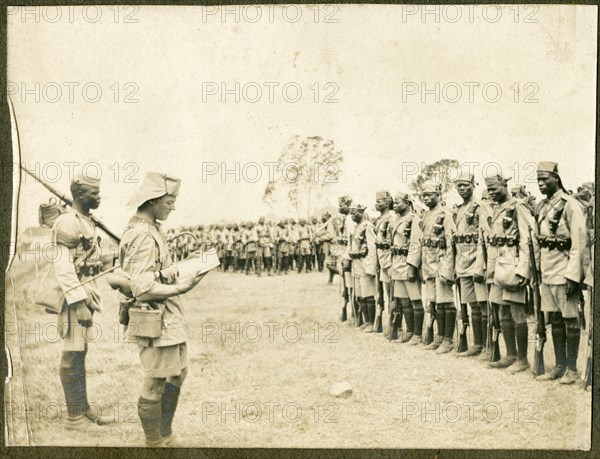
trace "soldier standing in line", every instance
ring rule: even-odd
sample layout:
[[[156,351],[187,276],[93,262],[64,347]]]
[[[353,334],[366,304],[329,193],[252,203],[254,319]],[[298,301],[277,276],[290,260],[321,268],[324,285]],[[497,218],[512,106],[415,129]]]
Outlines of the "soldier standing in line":
[[[204,275],[191,276],[176,284],[171,255],[159,223],[169,217],[179,192],[180,180],[158,173],[148,172],[141,186],[133,195],[128,204],[137,209],[124,231],[119,248],[119,258],[122,269],[129,276],[132,295],[136,303],[145,303],[162,313],[160,336],[156,338],[136,336],[134,329],[130,335],[138,346],[139,354],[143,369],[143,383],[138,405],[138,413],[146,439],[146,446],[175,446],[176,440],[172,432],[172,423],[180,395],[180,391],[188,371],[185,319],[179,297],[198,284]]]
[[[58,328],[63,344],[59,373],[67,407],[67,429],[86,432],[103,430],[97,426],[111,422],[88,404],[87,391],[85,361],[88,349],[88,342],[93,341],[88,337],[87,329],[93,326],[93,312],[100,312],[102,307],[97,280],[82,283],[100,273],[102,266],[99,242],[95,224],[90,217],[90,211],[100,206],[100,180],[77,173],[70,186],[70,190],[73,197],[73,208],[58,216],[53,225],[52,231],[53,245],[56,250],[56,255],[52,260],[56,277],[65,297],[61,311],[58,315]]]
[[[390,297],[390,284],[391,280],[390,273],[390,269],[392,264],[391,243],[391,225],[394,219],[393,204],[393,199],[388,191],[380,191],[376,193],[376,201],[375,205],[376,209],[380,214],[375,224],[376,245],[378,281],[382,285],[377,285],[378,291],[379,302],[383,309],[381,312],[383,318],[383,311],[387,310],[389,318],[391,318],[391,309],[390,305],[393,300]],[[391,329],[386,332],[391,334]]]
[[[233,258],[233,272],[243,271],[244,267],[242,263],[243,246],[242,239],[242,233],[238,224],[234,223],[232,226],[232,230],[230,234],[233,244],[233,248],[232,252]]]
[[[306,266],[305,271],[306,273],[311,272],[311,241],[312,233],[310,227],[306,223],[306,219],[299,219],[299,222],[297,230],[297,234],[298,236],[297,241],[299,248],[299,254],[298,273],[301,273],[304,266]]]
[[[476,356],[482,352],[487,338],[487,322],[489,313],[487,309],[488,295],[484,275],[483,253],[480,249],[481,228],[488,234],[487,221],[492,212],[489,204],[474,199],[473,194],[476,185],[473,174],[463,171],[455,182],[457,191],[463,200],[457,207],[454,217],[456,232],[454,239],[456,250],[455,268],[457,281],[459,286],[461,308],[466,308],[468,303],[471,309],[471,324],[473,335],[473,342],[467,351],[458,355],[467,357]],[[466,318],[468,324],[468,314]]]
[[[265,224],[265,217],[260,216],[256,230],[258,238],[257,261],[258,259],[258,271],[259,277],[263,267],[265,268],[269,276],[273,276],[272,269],[272,261],[273,239],[270,227]]]
[[[584,262],[586,247],[586,220],[580,204],[571,196],[566,193],[558,172],[558,164],[553,162],[539,162],[537,173],[539,190],[546,198],[540,202],[537,211],[538,239],[540,247],[541,293],[542,311],[549,313],[552,330],[552,339],[555,356],[555,367],[549,372],[536,378],[542,380],[552,380],[559,379],[560,384],[573,384],[579,377],[576,366],[580,339],[580,324],[578,318],[578,306],[580,290],[585,274]]]
[[[403,314],[405,316],[407,335],[400,341],[415,345],[421,343],[423,326],[424,314],[421,291],[421,282],[419,272],[421,268],[422,253],[421,244],[423,225],[421,218],[415,213],[411,198],[408,193],[398,192],[394,198],[394,209],[396,217],[392,223],[391,233],[392,243],[392,254],[391,277],[393,284],[393,299],[394,303],[392,311],[390,338],[393,341],[398,339],[398,330],[401,326]]]
[[[246,262],[246,270],[245,268],[246,275],[249,275],[250,270],[254,269],[257,274],[258,272],[257,254],[258,244],[258,235],[252,221],[246,222],[246,227],[242,234],[242,241],[244,245],[244,249]]]
[[[528,335],[528,326],[525,314],[526,286],[531,276],[532,267],[529,261],[529,228],[533,228],[535,221],[527,206],[520,201],[510,196],[507,187],[508,179],[496,174],[485,177],[485,183],[490,196],[495,203],[489,226],[486,243],[488,256],[487,276],[493,279],[489,293],[490,302],[499,307],[500,328],[506,345],[506,355],[496,362],[489,362],[488,365],[493,368],[507,368],[508,373],[516,373],[529,369],[530,365],[527,359]]]
[[[452,288],[455,274],[451,244],[455,227],[450,210],[440,204],[441,190],[441,185],[430,181],[423,184],[422,189],[421,200],[429,208],[423,215],[422,264],[424,281],[425,279],[430,312],[435,314],[437,325],[437,336],[426,348],[441,354],[451,352],[453,348],[453,336],[455,328],[456,312]]]
[[[319,248],[317,252],[317,260],[319,267],[319,273],[323,270],[326,264],[329,272],[329,278],[328,283],[332,285],[335,272],[335,260],[332,258],[331,243],[336,237],[336,232],[333,223],[331,215],[328,211],[321,216],[322,224],[315,227],[315,243]]]
[[[352,302],[354,285],[351,270],[351,258],[349,254],[351,246],[351,238],[356,225],[350,213],[350,207],[353,199],[349,196],[343,196],[338,198],[338,208],[341,219],[340,235],[335,246],[332,248],[337,252],[338,258],[338,271],[340,274],[340,291],[343,301],[341,320],[343,323],[347,318],[346,307],[348,303],[351,303],[352,312],[355,318],[356,325],[360,326],[362,322],[361,318],[355,313],[358,309]]]
[[[289,241],[291,245],[290,254],[290,260],[289,267],[292,271],[299,266],[299,261],[298,226],[294,218],[290,217],[288,221],[289,223]]]
[[[313,216],[310,220],[310,224],[307,225],[309,228],[311,235],[311,266],[321,272],[323,268],[321,264],[320,266],[317,261],[321,248],[321,244],[316,241],[315,235],[318,225],[318,221],[317,217]]]
[[[375,306],[377,257],[376,251],[374,226],[365,212],[366,207],[359,204],[351,206],[352,217],[357,226],[355,228],[351,240],[350,250],[349,254],[352,260],[352,275],[354,279],[355,296],[358,300],[360,312],[364,323],[360,326],[367,332],[373,332],[375,319]]]

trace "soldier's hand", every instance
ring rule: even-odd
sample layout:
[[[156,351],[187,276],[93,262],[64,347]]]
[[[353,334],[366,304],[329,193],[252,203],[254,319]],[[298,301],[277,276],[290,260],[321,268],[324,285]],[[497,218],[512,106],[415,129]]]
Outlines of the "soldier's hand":
[[[167,268],[161,270],[160,272],[160,276],[165,279],[170,283],[173,283],[179,275],[177,267],[175,263]]]
[[[180,287],[181,293],[186,293],[196,286],[203,278],[207,273],[207,272],[194,276],[189,276],[185,277],[179,285]]]
[[[453,285],[453,281],[449,279],[445,278],[445,277],[440,275],[440,280],[445,284],[449,285]]]
[[[518,283],[518,288],[522,288],[525,287],[528,281],[528,280],[521,276],[517,274],[516,276]]]
[[[578,293],[579,289],[579,284],[575,282],[570,279],[566,279],[567,283],[566,284],[566,296],[569,297]]]
[[[476,283],[480,284],[484,283],[485,280],[483,276],[477,274],[473,276],[473,281]]]
[[[413,282],[416,280],[417,272],[416,268],[414,266],[410,265],[409,266],[407,278],[407,279],[409,282]]]
[[[86,303],[87,302],[83,300],[76,303],[75,305],[77,320],[80,325],[87,328],[91,327],[93,324],[93,320],[92,313]]]

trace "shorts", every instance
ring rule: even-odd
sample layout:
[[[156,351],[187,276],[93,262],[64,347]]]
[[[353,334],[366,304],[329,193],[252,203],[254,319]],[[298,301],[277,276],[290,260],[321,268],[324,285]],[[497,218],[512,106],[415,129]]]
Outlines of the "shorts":
[[[485,283],[475,283],[472,277],[459,277],[460,284],[461,304],[469,304],[477,302],[483,302],[487,301],[488,297],[487,289]]]
[[[101,331],[100,327],[95,324],[88,328],[81,326],[77,321],[76,311],[68,306],[69,305],[65,302],[62,309],[57,318],[59,334],[63,340],[63,351],[80,352],[85,352],[86,344],[92,342],[97,342],[100,337]]]
[[[453,293],[452,286],[447,284],[444,284],[439,277],[427,279],[426,283],[427,297],[429,302],[435,302],[436,304],[447,303],[454,303],[454,297]]]
[[[524,287],[517,290],[513,292],[506,290],[496,284],[491,284],[489,294],[489,302],[501,305],[507,305],[510,303],[526,304],[526,290]]]
[[[161,347],[149,347],[139,346],[139,354],[143,369],[143,376],[146,378],[165,378],[173,376],[179,376],[188,365],[187,358],[187,347],[186,342],[174,345]]]
[[[560,312],[564,318],[574,318],[578,317],[578,296],[576,295],[566,296],[566,284],[556,285],[550,285],[541,283],[541,309],[545,312]]]
[[[354,277],[355,295],[356,297],[363,298],[375,296],[376,290],[375,276],[366,275],[359,277]]]
[[[417,280],[412,282],[400,280],[395,280],[393,288],[393,294],[395,298],[410,298],[411,301],[416,301],[421,300],[421,283]]]

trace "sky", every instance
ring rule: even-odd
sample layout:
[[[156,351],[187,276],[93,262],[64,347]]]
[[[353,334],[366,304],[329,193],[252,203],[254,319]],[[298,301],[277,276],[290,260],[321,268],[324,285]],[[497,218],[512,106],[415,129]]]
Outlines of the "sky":
[[[207,7],[140,6],[8,8],[8,81],[21,138],[21,160],[62,191],[68,191],[71,170],[85,167],[89,174],[101,176],[102,206],[94,213],[118,233],[134,211],[125,204],[147,171],[165,172],[182,180],[181,193],[166,227],[228,220],[257,219],[261,214],[293,215],[282,202],[270,210],[260,199],[270,178],[283,173],[270,167],[293,136],[319,136],[333,141],[344,155],[339,182],[330,185],[323,205],[335,205],[339,195],[349,194],[373,211],[376,190],[404,191],[424,164],[450,157],[473,169],[481,191],[482,173],[498,168],[538,196],[534,166],[541,160],[559,161],[563,181],[569,189],[594,179],[597,6],[428,6],[358,5]],[[28,178],[21,186],[18,230],[37,224],[38,206],[51,195]]]

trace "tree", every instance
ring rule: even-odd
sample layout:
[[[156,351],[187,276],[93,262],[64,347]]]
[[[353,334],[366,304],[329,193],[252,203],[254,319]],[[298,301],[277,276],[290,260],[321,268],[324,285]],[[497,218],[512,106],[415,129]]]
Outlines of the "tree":
[[[320,207],[330,185],[338,182],[341,174],[340,165],[343,160],[343,154],[341,150],[337,150],[334,141],[326,140],[319,136],[308,137],[303,139],[296,135],[292,137],[281,153],[278,160],[278,171],[274,180],[267,183],[262,200],[272,208],[275,203],[283,201],[293,208],[297,217],[303,216],[308,218]]]
[[[459,161],[452,159],[443,159],[424,166],[421,172],[416,179],[410,182],[409,187],[410,190],[417,195],[421,194],[423,184],[427,181],[433,181],[436,183],[441,183],[442,198],[453,186],[451,181],[457,177],[456,171],[459,169],[460,165]]]

